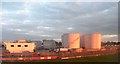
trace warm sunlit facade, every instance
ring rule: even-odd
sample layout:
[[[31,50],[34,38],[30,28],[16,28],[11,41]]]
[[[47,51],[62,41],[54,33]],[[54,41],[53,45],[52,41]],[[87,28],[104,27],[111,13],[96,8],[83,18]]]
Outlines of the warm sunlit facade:
[[[20,43],[16,42],[13,43],[8,42],[6,42],[8,43],[4,43],[6,47],[6,50],[9,50],[10,53],[22,53],[24,51],[34,52],[35,48],[35,43],[31,43],[23,42],[25,43],[21,42],[23,43],[18,42]]]
[[[85,34],[84,37],[84,45],[86,49],[100,49],[101,47],[101,34],[97,33],[92,33],[94,34]]]
[[[80,34],[78,33],[68,33],[70,34],[66,34],[62,35],[62,42],[64,47],[67,48],[80,48]]]

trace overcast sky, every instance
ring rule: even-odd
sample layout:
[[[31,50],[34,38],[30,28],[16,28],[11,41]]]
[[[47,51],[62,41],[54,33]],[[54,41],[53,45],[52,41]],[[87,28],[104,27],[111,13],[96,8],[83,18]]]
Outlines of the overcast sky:
[[[116,41],[118,36],[118,3],[116,2],[46,2],[38,3],[16,2],[2,2],[4,3],[0,3],[2,6],[2,8],[0,10],[0,26],[2,37],[0,37],[3,41],[13,41],[17,39],[29,39],[33,40],[52,39],[60,39],[62,34],[67,33],[81,33],[79,34],[89,33],[98,32],[102,34],[102,40],[105,41],[109,40],[112,41]]]

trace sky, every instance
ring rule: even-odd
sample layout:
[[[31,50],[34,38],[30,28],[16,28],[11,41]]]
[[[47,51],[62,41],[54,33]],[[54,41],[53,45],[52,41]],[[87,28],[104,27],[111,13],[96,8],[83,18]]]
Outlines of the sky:
[[[117,41],[118,39],[118,3],[116,2],[33,2],[2,2],[0,5],[2,5],[0,9],[0,31],[1,34],[0,41],[12,41],[20,39],[36,40],[51,39],[59,40],[61,39],[61,35],[65,33],[79,33],[81,34],[98,32],[102,34],[102,41]]]

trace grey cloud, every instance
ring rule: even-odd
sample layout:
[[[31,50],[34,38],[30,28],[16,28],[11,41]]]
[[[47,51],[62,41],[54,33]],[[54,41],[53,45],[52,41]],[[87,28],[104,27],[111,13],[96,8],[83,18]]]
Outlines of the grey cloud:
[[[117,9],[117,3],[112,2],[108,3],[110,2],[103,3],[105,2],[101,2],[89,3],[91,2],[85,3],[74,3],[76,2],[64,3],[65,2],[60,3],[56,2],[57,3],[49,3],[45,5],[37,4],[32,5],[32,10],[31,16],[27,17],[22,16],[24,17],[19,16],[15,17],[16,21],[18,21],[19,22],[12,21],[10,22],[14,22],[10,25],[5,25],[3,29],[3,40],[11,40],[19,38],[38,39],[53,39],[60,38],[63,33],[76,32],[84,33],[99,32],[103,34],[117,34],[118,30]],[[17,32],[15,31],[8,31],[8,29],[21,29],[26,31]],[[34,32],[39,35],[26,34],[24,33],[29,33],[30,31],[34,31]],[[25,24],[23,24],[24,20],[30,20],[30,22]],[[4,17],[9,20],[10,19],[14,19],[8,16]],[[70,27],[74,29],[73,30],[69,30],[66,28]],[[37,29],[38,26],[42,26],[41,28]],[[46,35],[52,36],[50,37],[44,36]],[[12,38],[6,37],[8,36],[12,36]],[[50,27],[48,28],[44,29],[46,28],[44,27]],[[117,38],[112,38],[113,40]]]
[[[5,9],[11,11],[19,10],[23,8],[24,7],[24,3],[22,2],[11,2],[13,3],[9,2],[3,2],[2,5],[2,9]]]

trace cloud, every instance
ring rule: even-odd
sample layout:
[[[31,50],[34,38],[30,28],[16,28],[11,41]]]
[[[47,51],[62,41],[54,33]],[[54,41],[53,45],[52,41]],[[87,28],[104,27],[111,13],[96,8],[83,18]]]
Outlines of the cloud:
[[[2,22],[0,22],[0,25],[6,25],[6,23]]]
[[[73,30],[73,28],[71,27],[66,28],[69,30]]]
[[[75,2],[48,2],[43,4],[39,3],[15,3],[10,2],[6,3],[3,3],[3,11],[2,16],[0,19],[0,25],[4,26],[3,27],[3,34],[4,40],[13,40],[19,38],[39,39],[47,39],[51,38],[56,39],[60,39],[62,34],[65,33],[70,33],[70,32],[74,33],[79,32],[83,34],[84,33],[100,32],[103,35],[109,34],[113,34],[113,35],[118,33],[118,14],[118,7],[117,3],[113,2]],[[116,37],[106,38],[108,36],[104,36],[104,38],[103,40],[114,40],[118,39]],[[8,38],[7,35],[12,36],[14,37],[12,38]],[[13,30],[8,30],[11,29]],[[19,36],[21,37],[18,37]]]
[[[51,35],[45,35],[47,34],[43,35],[40,36],[44,37],[51,37]]]
[[[21,29],[10,29],[8,30],[19,32],[24,31]]]
[[[19,21],[14,19],[9,19],[4,18],[0,19],[0,24],[3,25],[9,26],[10,25],[18,25],[22,23],[22,22]]]
[[[118,35],[116,34],[107,34],[102,36],[102,41],[120,41],[118,39]]]
[[[104,38],[109,38],[114,37],[118,37],[118,35],[103,35]]]
[[[13,12],[13,10],[9,11],[10,10],[4,10],[4,8],[0,14],[1,15],[5,16],[8,15],[13,15],[11,14],[16,15],[28,15],[26,16],[30,15],[31,11],[29,9],[25,8],[25,9],[18,10],[14,10]]]
[[[24,19],[23,24],[28,24],[33,23],[29,20],[25,20]]]
[[[19,10],[13,13],[17,14],[21,14],[28,15],[30,14],[30,10],[26,9],[22,10]]]
[[[3,13],[0,11],[0,15],[1,17]]]
[[[31,2],[34,3],[32,2],[37,3],[39,2],[40,3],[53,2],[118,2],[120,0],[0,0],[3,2]]]
[[[39,32],[37,32],[32,30],[30,31],[30,30],[23,33],[23,34],[36,36],[40,36],[41,35],[37,35],[41,33]]]

